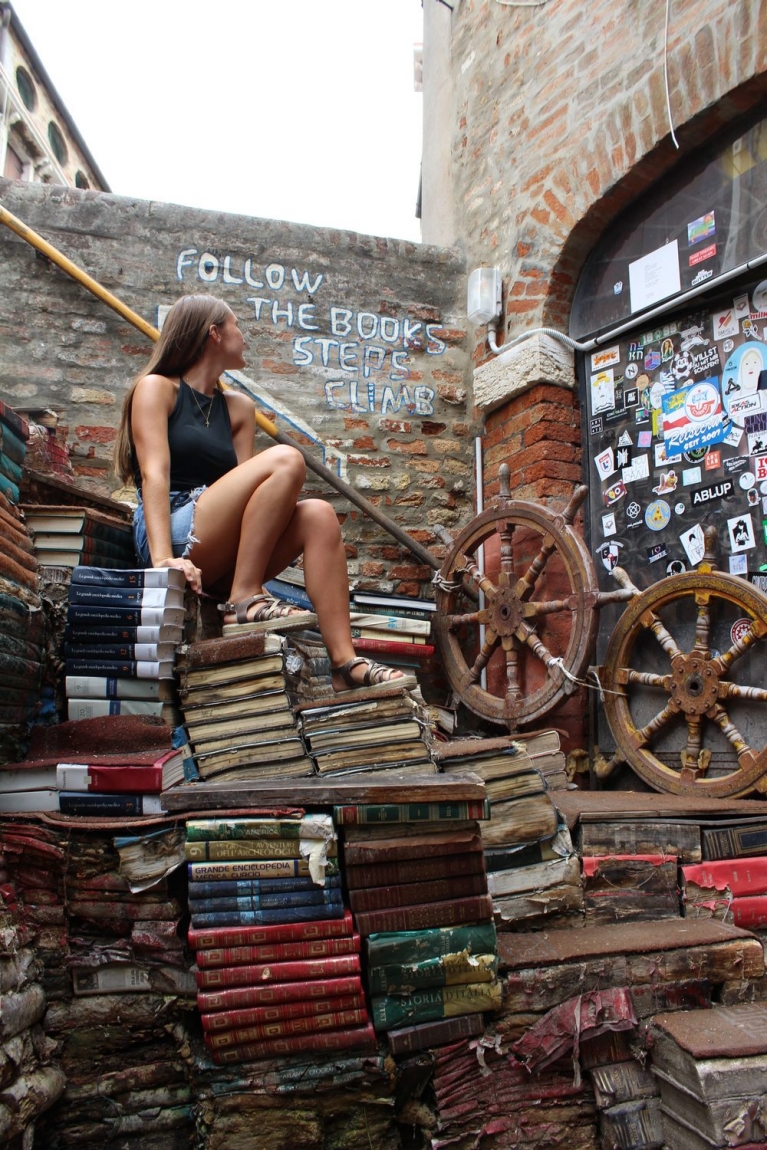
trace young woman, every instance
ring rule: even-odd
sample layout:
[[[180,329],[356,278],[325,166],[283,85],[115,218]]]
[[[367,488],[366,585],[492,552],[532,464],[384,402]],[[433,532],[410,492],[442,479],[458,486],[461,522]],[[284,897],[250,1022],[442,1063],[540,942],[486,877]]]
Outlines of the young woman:
[[[134,537],[140,561],[147,566],[180,568],[194,592],[226,585],[229,599],[221,605],[226,634],[254,623],[273,623],[275,628],[312,625],[315,616],[268,596],[263,585],[303,553],[306,585],[331,662],[333,688],[337,691],[386,685],[416,685],[413,677],[355,655],[350,630],[348,584],[345,551],[338,522],[331,505],[320,499],[299,500],[305,476],[305,460],[296,448],[275,446],[254,454],[254,403],[242,393],[219,385],[222,372],[244,367],[245,341],[235,316],[225,303],[206,294],[181,297],[168,313],[161,335],[147,366],[126,394],[115,454],[116,470],[124,481],[135,480],[140,500],[134,516]]]

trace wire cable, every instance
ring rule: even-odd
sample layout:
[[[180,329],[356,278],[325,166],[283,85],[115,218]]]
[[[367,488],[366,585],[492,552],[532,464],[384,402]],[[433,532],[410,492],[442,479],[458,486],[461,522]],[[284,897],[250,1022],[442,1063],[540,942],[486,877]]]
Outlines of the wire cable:
[[[670,9],[670,0],[666,0],[665,32],[664,43],[664,76],[668,118],[671,137],[675,146],[679,151],[680,146],[676,137],[674,127],[671,108],[668,68],[668,40]]]

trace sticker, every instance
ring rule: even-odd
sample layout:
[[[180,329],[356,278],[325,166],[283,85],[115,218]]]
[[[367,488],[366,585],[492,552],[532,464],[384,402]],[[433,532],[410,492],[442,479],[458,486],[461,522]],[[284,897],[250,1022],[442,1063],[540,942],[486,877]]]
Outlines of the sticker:
[[[602,516],[602,524],[603,534],[607,537],[614,535],[617,531],[615,515],[613,512]]]
[[[597,455],[594,460],[598,472],[601,479],[606,479],[613,475],[616,469],[613,448],[609,447]]]
[[[693,566],[699,564],[703,558],[705,550],[705,544],[703,530],[699,523],[681,535],[679,538],[687,556],[689,563]]]
[[[760,501],[760,496],[755,488],[747,491],[747,502],[749,506],[755,507],[759,505]]]
[[[715,376],[689,385],[663,397],[663,435],[669,452],[681,450],[686,453],[721,441],[725,433],[721,398]]]
[[[715,234],[716,229],[715,224],[715,212],[712,210],[695,220],[687,224],[688,244],[691,246]]]
[[[736,317],[740,320],[748,316],[750,312],[749,298],[747,292],[733,298],[732,306]]]
[[[655,410],[659,410],[662,408],[663,398],[665,392],[665,388],[660,382],[656,381],[649,389],[650,406]]]
[[[755,475],[751,471],[746,471],[740,475],[738,482],[741,489],[748,491],[755,485],[756,479]]]
[[[677,382],[681,382],[689,378],[692,373],[693,367],[693,363],[692,356],[687,352],[682,352],[674,358],[671,367],[671,373]]]
[[[638,365],[632,362],[627,364],[624,374],[626,380],[635,380],[638,374]]]
[[[663,542],[647,548],[647,559],[649,563],[653,563],[659,560],[667,557],[667,551]]]
[[[759,575],[751,575],[751,581],[753,586],[765,593],[767,593],[767,576]]]
[[[615,458],[616,458],[616,466],[619,468],[630,468],[632,460],[632,451],[627,447],[618,447]],[[622,476],[626,481],[626,475]]]
[[[729,354],[734,348],[734,342],[730,339],[726,339],[723,343],[722,347],[725,354]]]
[[[691,286],[694,287],[704,282],[713,276],[713,269],[708,269],[700,268],[691,281]]]
[[[686,508],[683,502],[680,501],[675,504],[674,510],[677,515],[681,515],[685,513]]]
[[[681,574],[685,572],[686,570],[685,564],[680,560],[673,560],[666,566],[666,573],[670,576]]]
[[[725,459],[724,464],[724,470],[727,475],[737,474],[745,470],[749,465],[748,457],[744,456],[736,456]],[[764,477],[767,478],[767,470]]]
[[[706,456],[704,463],[705,470],[715,470],[721,468],[721,452],[711,450]]]
[[[592,372],[599,372],[620,362],[620,350],[618,344],[610,348],[597,351],[592,354],[591,359],[591,368]]]
[[[752,622],[750,618],[745,617],[739,619],[734,622],[731,628],[730,635],[731,643],[735,644],[742,640],[747,633],[751,630]]]
[[[752,456],[761,456],[767,454],[767,435],[763,432],[757,432],[753,433],[749,433],[747,437],[748,447],[748,454]]]
[[[767,344],[753,340],[748,340],[733,351],[726,360],[722,374],[722,392],[726,409],[733,421],[742,425],[742,417],[754,410],[761,410],[761,396],[755,396],[759,386],[759,379],[767,360]],[[739,401],[754,396],[759,402],[759,406],[755,408],[742,405]]]
[[[682,480],[683,486],[690,486],[698,484],[702,481],[701,467],[696,467],[683,470],[682,475]]]
[[[691,450],[684,452],[684,459],[689,462],[693,463],[697,463],[704,460],[709,449],[705,446],[700,448]]]
[[[639,431],[637,438],[637,447],[646,449],[650,447],[652,442],[652,434],[648,431]]]
[[[760,334],[758,325],[751,317],[742,321],[743,334],[750,340],[759,340],[759,336]]]
[[[617,445],[620,447],[633,446],[633,442],[631,437],[628,431],[624,430],[619,439]]]
[[[686,352],[696,347],[708,347],[710,343],[708,339],[704,337],[704,327],[694,325],[685,329],[681,333],[680,351]]]
[[[675,351],[673,341],[669,338],[665,338],[661,347],[661,362],[667,362],[673,358]]]
[[[607,489],[603,495],[604,500],[607,506],[610,506],[617,502],[626,495],[626,488],[624,483],[619,479]]]
[[[719,483],[706,488],[702,488],[692,492],[691,503],[693,508],[709,504],[731,496],[734,490],[733,482],[729,480],[724,480]]]
[[[660,352],[656,350],[652,350],[645,355],[644,366],[646,371],[654,371],[661,365],[661,357]]]
[[[743,433],[743,429],[739,427],[735,426],[730,428],[730,429],[724,437],[723,442],[730,446],[738,447],[742,439]]]
[[[668,470],[670,471],[661,473],[659,484],[652,489],[655,494],[662,495],[673,493],[676,489],[678,481],[677,476],[674,470]]]
[[[762,495],[762,514],[767,516],[767,496]]]
[[[767,431],[767,413],[763,410],[746,415],[744,421],[744,428],[747,433],[762,432]],[[760,397],[764,394],[760,392]]]
[[[590,434],[592,436],[602,434],[604,422],[602,416],[597,416],[589,420]]]
[[[614,540],[613,542],[601,544],[596,550],[596,554],[599,555],[605,568],[608,572],[612,572],[617,565],[620,554],[620,550],[624,544]]]
[[[733,575],[747,576],[747,557],[743,553],[729,556],[729,573]]]
[[[615,405],[614,384],[614,373],[612,369],[608,369],[591,376],[591,408],[593,414],[613,410]]]
[[[665,500],[659,499],[649,504],[645,512],[644,519],[646,525],[650,530],[657,531],[663,530],[668,524],[670,520],[671,513],[669,505]]]
[[[692,353],[693,374],[698,375],[707,375],[713,373],[719,374],[720,368],[720,363],[718,350],[715,346],[701,351]]]
[[[629,362],[636,361],[641,361],[644,357],[644,344],[633,341],[629,343],[627,357]]]
[[[716,255],[717,248],[716,244],[711,244],[702,249],[691,254],[688,258],[688,266],[695,266],[712,258]]]
[[[755,548],[755,542],[751,514],[743,514],[727,520],[727,524],[730,540],[732,554]]]
[[[755,287],[752,293],[752,312],[759,312],[767,310],[767,280],[763,280]]]
[[[639,502],[633,501],[626,506],[626,516],[631,519],[636,519],[641,513],[641,508]]]
[[[623,289],[623,282],[619,280],[614,283],[613,287],[613,291],[615,295],[621,294]]]
[[[715,312],[712,319],[713,333],[716,340],[737,336],[739,333],[739,322],[733,308],[728,308],[723,311]]]
[[[760,489],[761,493],[767,495],[767,462],[762,458],[754,461],[754,470],[757,478],[760,482]]]
[[[629,466],[624,467],[622,473],[622,478],[625,483],[632,482],[649,478],[649,455],[641,455],[634,458]]]
[[[661,441],[655,445],[654,450],[655,468],[680,462],[682,457],[680,453],[675,453],[669,456],[665,442]]]

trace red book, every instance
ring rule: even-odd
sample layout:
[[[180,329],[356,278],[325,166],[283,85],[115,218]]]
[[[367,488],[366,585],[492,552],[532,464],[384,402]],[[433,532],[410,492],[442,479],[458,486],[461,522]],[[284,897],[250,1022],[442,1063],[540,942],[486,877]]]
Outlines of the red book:
[[[229,947],[197,951],[196,958],[198,967],[207,968],[289,960],[318,958],[359,953],[361,948],[360,937],[356,932],[351,937],[297,941],[258,946]]]
[[[316,959],[198,970],[195,977],[199,989],[232,986],[265,985],[271,983],[318,980],[360,973],[360,957],[356,954],[351,955]]]
[[[188,935],[189,945],[196,950],[241,946],[271,945],[277,943],[349,936],[355,934],[351,913],[347,911],[343,918],[332,920],[321,920],[304,923],[293,923],[246,927],[190,928]]]
[[[184,780],[183,755],[181,749],[171,749],[158,754],[153,752],[130,754],[122,761],[108,763],[101,759],[81,763],[59,762],[56,768],[56,784],[59,790],[79,792],[158,794]]]
[[[373,1052],[376,1048],[376,1037],[372,1026],[369,1022],[366,1026],[313,1034],[288,1036],[281,1038],[251,1043],[238,1047],[212,1052],[212,1059],[218,1064],[223,1065],[296,1053],[362,1048]]]
[[[210,1012],[232,1010],[302,1001],[321,1000],[326,998],[363,994],[360,975],[329,979],[224,989],[216,992],[199,991],[197,995],[198,1009],[202,1012]]]
[[[239,1046],[252,1042],[299,1034],[312,1034],[360,1025],[368,1021],[367,1013],[363,1005],[362,1009],[340,1010],[329,1013],[265,1023],[218,1033],[206,1033],[203,1038],[207,1046],[212,1049],[220,1049]]]
[[[370,887],[378,887],[391,884],[408,883],[442,879],[454,876],[485,873],[485,862],[483,853],[480,851],[452,856],[447,854],[437,858],[423,858],[410,861],[397,861],[364,865],[347,865],[344,872],[348,891]]]
[[[471,875],[454,877],[423,882],[390,885],[349,890],[349,904],[353,912],[378,910],[395,907],[419,906],[423,904],[488,893],[487,878],[483,872]]]
[[[729,908],[730,914],[727,919],[731,918],[734,925],[746,929],[767,929],[767,895],[750,895],[752,896],[737,897],[732,900]]]
[[[354,839],[345,843],[344,856],[347,866],[409,860],[420,858],[438,858],[444,855],[453,855],[482,852],[483,848],[481,834],[478,828],[474,830],[448,831],[409,834],[400,838],[385,838],[385,831],[380,838]]]
[[[712,860],[698,864],[683,865],[681,869],[685,884],[692,884],[700,888],[711,889],[711,892],[729,890],[734,897],[767,893],[767,856]]]
[[[366,1006],[362,993],[283,1003],[272,1005],[214,1012],[200,1014],[204,1031],[216,1032],[291,1019],[336,1013],[342,1011],[362,1009]]]
[[[494,914],[491,895],[481,895],[427,904],[356,913],[354,917],[360,936],[365,937],[373,933],[400,931],[415,931],[436,927],[490,920]]]
[[[427,643],[415,643],[393,640],[362,637],[354,637],[352,640],[355,651],[364,651],[383,655],[387,654],[413,657],[417,659],[428,659],[434,654],[435,648],[433,644]]]

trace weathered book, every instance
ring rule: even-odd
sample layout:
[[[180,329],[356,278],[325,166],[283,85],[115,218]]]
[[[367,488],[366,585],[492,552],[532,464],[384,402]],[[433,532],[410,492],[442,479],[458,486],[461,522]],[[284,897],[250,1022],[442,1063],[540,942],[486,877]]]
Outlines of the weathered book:
[[[471,954],[460,952],[414,962],[385,965],[370,965],[368,972],[368,986],[370,993],[375,995],[412,994],[424,988],[494,981],[497,977],[498,961],[496,954]]]
[[[412,616],[377,613],[367,613],[353,610],[350,614],[350,620],[353,628],[359,629],[361,633],[365,634],[369,631],[375,632],[375,636],[381,634],[393,633],[395,637],[403,634],[426,637],[430,635],[431,629],[431,619],[420,616]]]
[[[576,925],[580,926],[584,897],[579,883],[569,883],[563,882],[541,889],[520,892],[512,895],[493,894],[493,905],[496,922],[499,928],[505,928],[510,924],[520,927],[524,923],[525,928],[532,929],[536,926],[541,926],[548,920],[553,920],[559,926],[569,925],[563,916],[577,913]]]
[[[355,914],[359,912],[381,910],[388,908],[414,906],[456,898],[486,894],[488,890],[487,877],[481,872],[473,874],[455,876],[450,878],[405,884],[390,884],[386,886],[349,889],[349,906]]]
[[[301,1016],[254,1024],[220,1032],[205,1032],[204,1039],[206,1045],[212,1050],[226,1049],[252,1042],[299,1034],[315,1034],[363,1024],[369,1020],[364,1005],[360,1008],[330,1010],[324,1014],[316,1014],[306,1017]]]
[[[96,661],[116,659],[120,660],[165,662],[174,658],[176,644],[171,642],[163,643],[77,643],[64,642],[64,656],[69,659]]]
[[[180,750],[174,749],[160,752],[153,756],[153,752],[136,752],[122,756],[114,756],[114,762],[96,761],[86,763],[59,763],[56,767],[56,784],[61,791],[159,794],[184,779],[183,755]]]
[[[664,1110],[661,1102],[661,1121],[663,1140],[662,1145],[669,1150],[676,1150],[680,1148],[684,1150],[716,1150],[715,1146],[709,1139],[704,1137],[689,1125],[680,1121]],[[751,1141],[738,1143],[738,1150],[767,1150],[767,1140],[756,1142]]]
[[[305,984],[311,981],[342,978],[351,975],[359,976],[361,971],[359,954],[346,955],[296,961],[288,961],[235,966],[226,968],[206,968],[197,971],[195,976],[198,988],[204,990],[224,988],[257,986],[261,988],[274,983],[297,982]]]
[[[99,536],[61,532],[44,532],[34,531],[34,551],[42,556],[51,551],[63,551],[88,558],[76,558],[72,569],[84,562],[91,566],[93,557],[100,554],[126,562],[126,567],[135,563],[135,556],[131,534],[127,531],[123,533],[121,538],[117,541]]]
[[[351,954],[360,952],[361,940],[357,933],[347,937],[312,939],[255,946],[227,947],[197,950],[196,960],[199,968],[208,968],[241,965],[251,965],[268,962],[330,957]]]
[[[359,639],[369,639],[386,641],[388,645],[393,642],[410,645],[422,646],[428,643],[425,635],[372,627],[361,626],[353,622],[351,629],[352,638],[355,642]]]
[[[60,532],[70,534],[101,535],[105,538],[115,537],[119,542],[127,538],[132,540],[132,532],[129,509],[116,505],[114,514],[87,507],[34,504],[24,504],[25,521],[33,532]]]
[[[416,719],[395,717],[379,721],[375,726],[349,727],[310,732],[304,728],[304,734],[313,753],[323,753],[361,746],[373,748],[382,743],[395,742],[402,743],[422,737],[422,727]]]
[[[364,864],[376,864],[425,858],[437,858],[446,853],[453,855],[482,852],[482,836],[478,828],[460,831],[438,830],[430,834],[422,833],[404,836],[400,839],[389,839],[379,834],[368,839],[359,839],[345,844],[345,861],[347,866],[356,866]]]
[[[188,895],[190,902],[220,897],[246,897],[253,894],[276,893],[288,893],[306,891],[336,890],[341,888],[341,875],[326,877],[323,883],[316,883],[310,878],[261,879],[236,881],[200,882],[189,884]]]
[[[420,660],[425,660],[433,656],[435,649],[434,644],[426,642],[420,643],[409,642],[385,638],[357,637],[352,640],[355,651],[363,651],[383,655],[396,656],[405,655]]]
[[[290,1054],[348,1049],[357,1049],[374,1050],[376,1045],[375,1035],[372,1026],[365,1026],[329,1031],[317,1034],[297,1035],[251,1043],[235,1048],[212,1052],[213,1062],[224,1065],[265,1058],[271,1058]]]
[[[600,1118],[600,1132],[604,1140],[603,1145],[623,1147],[662,1147],[664,1142],[659,1099],[651,1097],[633,1100],[617,1104],[602,1111]],[[692,1150],[686,1146],[684,1150]]]
[[[639,921],[656,921],[661,919],[678,918],[680,914],[679,896],[673,892],[659,893],[645,892],[641,889],[635,890],[623,889],[618,891],[599,890],[583,894],[584,920],[586,925],[596,925],[600,923],[611,923]]]
[[[166,681],[152,680],[129,680],[113,676],[86,676],[66,676],[65,681],[65,692],[68,698],[100,698],[172,701],[175,697],[175,689],[173,684]]]
[[[342,920],[327,920],[310,924],[285,924],[257,927],[233,928],[223,928],[215,930],[190,930],[188,936],[189,945],[196,950],[246,946],[270,946],[285,942],[295,942],[328,938],[352,937],[355,933],[351,913],[347,910]]]
[[[333,702],[318,706],[313,703],[302,703],[298,707],[304,732],[308,735],[322,731],[333,731],[375,726],[378,722],[396,718],[408,718],[421,712],[416,700],[406,690],[393,689],[377,697],[353,701],[346,700],[347,691],[334,697]]]
[[[542,774],[536,770],[531,769],[526,771],[486,780],[486,791],[491,807],[491,818],[493,808],[506,801],[544,794],[548,788]]]
[[[377,804],[350,804],[333,807],[333,820],[338,826],[355,825],[367,825],[418,822],[435,822],[461,820],[481,820],[490,818],[490,808],[487,799],[483,801],[405,803]]]
[[[304,890],[288,892],[261,892],[229,896],[217,895],[212,898],[203,898],[190,900],[189,906],[193,921],[197,923],[200,916],[217,912],[248,911],[295,908],[310,906],[319,908],[326,907],[330,915],[343,901],[341,889],[316,888],[312,890]]]
[[[741,1145],[744,1134],[754,1144],[767,1146],[767,1092],[763,1087],[758,1094],[732,1095],[720,1099],[702,1098],[680,1086],[659,1068],[654,1068],[660,1087],[661,1107],[664,1115],[672,1117],[681,1127],[691,1130],[712,1146],[718,1147],[732,1145],[734,1131],[742,1132],[736,1144]]]
[[[363,992],[360,974],[324,978],[258,985],[247,985],[240,987],[229,987],[216,990],[198,990],[197,1007],[203,1014],[262,1007],[272,1008],[288,1003],[308,1003],[347,996],[362,996]]]
[[[644,855],[657,854],[676,855],[681,861],[690,862],[701,861],[700,829],[697,823],[692,822],[645,819],[607,820],[591,821],[584,811],[579,824],[579,842],[582,855]]]
[[[236,744],[270,741],[280,737],[278,731],[291,731],[295,734],[295,718],[289,710],[283,709],[266,713],[251,714],[242,706],[239,717],[204,723],[192,723],[189,728],[189,737],[196,750],[200,753],[223,749]]]
[[[646,894],[659,894],[670,893],[676,900],[678,896],[677,857],[658,854],[649,854],[644,856],[627,855],[585,856],[582,861],[584,889],[587,894],[605,891],[613,893],[619,890],[634,890]]]
[[[27,450],[26,439],[28,435],[28,423],[23,416],[4,405],[4,409],[0,416],[0,441],[3,446],[4,453],[11,459],[21,465],[24,461]]]
[[[529,843],[551,838],[557,831],[559,817],[556,809],[549,795],[545,793],[534,795],[492,804],[490,822],[483,827],[482,835],[485,846],[492,847],[522,843]]]
[[[191,862],[210,860],[214,861],[260,859],[296,859],[302,857],[302,840],[297,838],[278,838],[266,836],[261,838],[233,838],[193,841],[187,840],[185,847],[185,857]],[[335,841],[327,841],[324,848],[328,857],[335,857],[337,853],[337,845]]]
[[[73,569],[70,583],[102,587],[133,588],[174,588],[183,590],[187,584],[182,571],[175,568],[137,568],[125,569],[101,568],[88,566]]]
[[[494,738],[461,739],[435,744],[434,755],[437,762],[446,773],[469,770],[485,779],[501,777],[507,774],[522,773],[531,769],[532,763],[527,753],[515,736],[502,736]]]
[[[256,693],[247,690],[230,701],[210,702],[195,699],[197,692],[191,692],[186,695],[184,701],[185,722],[190,731],[198,727],[233,720],[244,715],[255,718],[261,715],[283,712],[292,712],[289,699],[284,690],[272,690]]]
[[[194,929],[201,929],[234,926],[264,925],[282,923],[310,922],[334,917],[343,918],[345,911],[342,903],[328,900],[318,905],[292,905],[282,908],[250,910],[227,910],[198,912],[192,903],[191,914],[191,924]]]
[[[440,880],[455,876],[485,873],[484,857],[481,851],[431,858],[415,859],[411,862],[407,861],[397,861],[353,866],[348,864],[347,845],[344,850],[345,860],[345,875],[349,890],[390,885]]]
[[[453,953],[465,952],[470,954],[495,953],[497,940],[496,930],[492,920],[471,925],[427,929],[418,931],[392,932],[371,935],[366,939],[365,948],[369,967],[424,961],[430,958],[440,958]]]
[[[112,794],[68,792],[62,791],[58,793],[60,811],[65,814],[92,817],[116,817],[164,813],[161,798],[158,794],[136,794],[118,793]]]
[[[704,860],[747,857],[767,854],[767,817],[744,818],[733,823],[721,822],[702,822],[700,827],[702,854]]]
[[[25,417],[3,401],[0,401],[0,421],[12,431],[20,441],[27,441],[29,434],[29,423]]]
[[[380,593],[355,591],[352,595],[352,603],[365,610],[385,609],[399,615],[409,612],[416,617],[429,616],[436,610],[436,603],[432,600],[421,599],[414,597]]]
[[[492,898],[488,895],[477,895],[423,904],[419,906],[398,907],[366,912],[357,912],[354,917],[356,927],[363,938],[373,933],[399,931],[415,931],[429,928],[470,923],[491,919],[493,911]]]
[[[153,716],[163,719],[168,726],[175,727],[182,723],[181,713],[174,704],[157,700],[126,698],[77,698],[68,698],[67,705],[67,719],[74,721],[114,715],[130,715]],[[161,682],[168,683],[167,679]]]
[[[329,815],[310,815],[299,818],[264,817],[229,817],[188,820],[186,824],[186,837],[188,842],[203,842],[213,840],[233,840],[272,839],[297,840],[304,838],[328,840],[334,837]]]
[[[148,606],[92,606],[70,603],[67,609],[67,621],[70,626],[95,627],[128,626],[163,626],[168,625],[183,626],[185,615],[183,607],[167,606],[152,607]]]
[[[596,1104],[601,1110],[622,1103],[647,1097],[656,1097],[659,1092],[658,1085],[649,1068],[634,1058],[630,1057],[623,1060],[592,1066],[588,1071],[594,1090]]]
[[[684,865],[680,868],[685,899],[702,899],[713,894],[722,893],[737,897],[767,893],[767,857],[742,857],[735,859],[722,859],[698,864]]]
[[[72,983],[74,994],[78,996],[119,993],[148,992],[152,990],[148,968],[131,963],[111,963],[91,968],[72,968]]]
[[[481,1014],[468,1014],[410,1026],[398,1029],[389,1029],[387,1035],[390,1050],[393,1055],[412,1053],[417,1051],[445,1045],[481,1034],[484,1030],[484,1021]]]
[[[220,880],[288,877],[290,876],[311,877],[309,861],[304,859],[274,858],[268,859],[234,860],[223,862],[188,863],[188,877],[191,882]],[[329,859],[325,865],[325,874],[338,874],[338,865],[336,859]]]
[[[181,653],[180,664],[181,668],[189,673],[206,673],[213,667],[248,662],[272,655],[281,654],[285,649],[285,641],[283,637],[274,633],[263,632],[208,639],[189,644]]]
[[[495,896],[507,896],[519,893],[546,889],[561,884],[569,884],[580,888],[580,871],[579,860],[575,855],[567,858],[557,858],[534,864],[488,873],[487,878],[488,891]]]
[[[375,996],[371,1000],[371,1018],[375,1030],[386,1030],[410,1024],[451,1017],[457,1015],[499,1010],[502,1004],[502,985],[498,979],[487,983],[474,983],[423,990],[410,995]]]
[[[356,769],[372,770],[381,768],[394,769],[400,766],[413,768],[417,765],[419,770],[424,770],[431,766],[428,748],[421,739],[414,739],[407,742],[381,743],[374,746],[365,746],[334,751],[319,752],[310,750],[319,774],[324,775]]]
[[[36,547],[35,553],[37,560],[41,567],[60,567],[73,568],[78,565],[91,563],[102,566],[108,563],[118,566],[121,562],[126,566],[135,561],[133,552],[124,551],[116,545],[104,544],[104,549],[97,552],[74,551],[65,549],[44,548],[44,546]]]
[[[173,679],[174,659],[153,660],[66,658],[64,664],[66,676],[151,679]]]
[[[291,1019],[311,1019],[316,1016],[351,1010],[365,1010],[365,1000],[360,987],[360,993],[278,1003],[235,1010],[223,1010],[201,1014],[201,1021],[204,1032],[215,1033],[251,1026],[275,1023]]]

